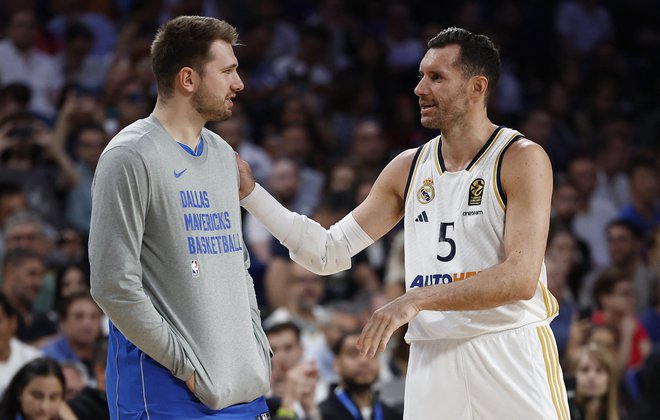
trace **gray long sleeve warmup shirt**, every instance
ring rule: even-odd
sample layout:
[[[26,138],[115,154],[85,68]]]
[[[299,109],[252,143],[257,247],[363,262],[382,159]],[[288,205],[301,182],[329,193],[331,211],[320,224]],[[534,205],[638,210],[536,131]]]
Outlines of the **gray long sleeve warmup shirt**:
[[[239,181],[234,151],[219,136],[205,129],[202,133],[204,151],[200,156],[193,156],[178,145],[153,115],[129,125],[117,135],[104,150],[95,173],[89,248],[93,297],[127,339],[183,381],[196,372],[196,396],[208,407],[218,409],[255,399],[269,391],[270,349],[261,325],[252,279],[247,270],[249,261],[242,236],[238,189]]]

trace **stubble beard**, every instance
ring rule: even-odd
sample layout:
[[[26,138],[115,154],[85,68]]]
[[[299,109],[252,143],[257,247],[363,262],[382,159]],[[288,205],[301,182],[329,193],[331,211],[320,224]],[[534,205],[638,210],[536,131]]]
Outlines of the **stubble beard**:
[[[232,111],[226,107],[224,98],[208,94],[203,90],[198,90],[191,96],[191,102],[194,109],[202,116],[205,121],[223,121],[229,119],[232,115]]]

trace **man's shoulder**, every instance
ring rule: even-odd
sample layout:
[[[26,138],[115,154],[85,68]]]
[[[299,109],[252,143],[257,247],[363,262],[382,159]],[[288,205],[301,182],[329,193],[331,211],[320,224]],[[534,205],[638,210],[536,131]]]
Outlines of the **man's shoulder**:
[[[12,354],[20,355],[21,359],[26,360],[31,360],[38,357],[42,356],[43,352],[39,349],[35,347],[23,342],[16,338],[12,338],[10,343]]]

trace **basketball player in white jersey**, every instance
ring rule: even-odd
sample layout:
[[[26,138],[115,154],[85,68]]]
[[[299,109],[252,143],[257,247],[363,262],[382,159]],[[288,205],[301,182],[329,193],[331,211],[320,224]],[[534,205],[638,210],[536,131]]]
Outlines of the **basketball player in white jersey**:
[[[383,170],[366,200],[328,231],[313,221],[285,209],[253,181],[248,165],[240,160],[242,205],[262,221],[290,251],[291,258],[316,273],[328,274],[350,267],[350,257],[388,232],[404,217],[406,293],[375,312],[364,328],[357,345],[368,358],[383,350],[394,331],[408,322],[406,338],[411,344],[405,391],[404,419],[569,419],[565,390],[555,342],[549,323],[559,311],[557,302],[547,289],[543,258],[549,224],[552,177],[551,164],[543,149],[514,130],[494,125],[487,116],[487,98],[494,90],[501,69],[498,51],[487,37],[451,27],[434,36],[420,65],[420,80],[414,92],[419,98],[422,126],[439,129],[441,134],[416,150],[403,151]]]

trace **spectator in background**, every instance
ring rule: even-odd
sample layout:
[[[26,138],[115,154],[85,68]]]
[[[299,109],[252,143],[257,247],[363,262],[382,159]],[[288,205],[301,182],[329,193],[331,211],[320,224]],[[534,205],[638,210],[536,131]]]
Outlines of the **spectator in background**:
[[[23,83],[30,87],[31,97],[29,109],[34,112],[47,118],[53,118],[55,114],[55,104],[63,83],[54,58],[38,50],[35,43],[38,30],[36,16],[30,9],[22,9],[13,13],[10,17],[6,33],[8,37],[0,42],[0,69],[0,83],[7,84],[17,82]]]
[[[617,350],[615,355],[617,363],[620,368],[620,372],[624,372],[626,368],[634,368],[639,367],[651,350],[651,343],[644,327],[635,314],[635,298],[632,279],[628,274],[616,269],[605,270],[598,278],[593,289],[594,301],[598,310],[593,316],[592,320],[597,325],[606,324],[616,328],[618,333]]]
[[[16,312],[4,294],[0,291],[0,398],[1,398],[12,377],[21,367],[30,361],[42,355],[41,351],[20,341],[15,337],[18,321]]]
[[[289,262],[289,272],[288,281],[285,286],[288,302],[271,313],[264,321],[265,329],[270,326],[289,321],[297,325],[301,332],[301,342],[304,349],[320,337],[321,329],[327,319],[327,313],[324,307],[320,305],[325,291],[325,282],[321,277],[296,264]]]
[[[655,229],[649,237],[648,250],[648,259],[649,265],[655,277],[654,287],[654,291],[652,295],[650,308],[641,314],[640,318],[648,332],[651,339],[655,346],[660,345],[660,227]]]
[[[388,145],[384,136],[382,126],[375,121],[369,120],[357,124],[353,133],[351,152],[349,154],[349,158],[357,168],[359,177],[369,179],[375,179],[389,161]]]
[[[22,210],[26,210],[28,206],[27,197],[21,188],[15,183],[0,183],[0,230],[4,230],[5,223],[8,217]]]
[[[584,346],[578,350],[571,360],[569,372],[573,374],[575,381],[575,390],[569,397],[570,418],[574,420],[597,420],[601,419],[616,420],[621,419],[618,396],[619,376],[616,364],[611,354],[606,350],[597,346]]]
[[[657,397],[660,395],[660,350],[656,349],[647,359],[639,375],[640,381],[640,398],[636,401],[628,420],[644,420],[657,419],[660,412],[660,398]]]
[[[318,370],[314,362],[302,360],[303,350],[299,329],[292,321],[273,325],[265,331],[273,353],[272,360],[271,393],[268,402],[270,412],[274,414],[274,420],[279,418],[286,419],[298,418],[307,419],[318,419],[318,409],[315,400],[317,394]]]
[[[17,183],[9,182],[0,182],[0,259],[3,254],[5,249],[4,236],[4,228],[7,218],[16,213],[27,209],[28,205],[27,197],[21,188]]]
[[[12,379],[4,395],[0,401],[0,419],[9,419],[36,420],[43,419],[73,420],[77,418],[64,402],[65,380],[60,366],[56,361],[48,358],[38,358],[23,366]]]
[[[27,195],[31,207],[38,211],[53,224],[58,225],[62,222],[62,207],[59,200],[60,195],[68,188],[76,183],[78,178],[73,162],[59,142],[55,141],[53,132],[41,121],[30,114],[15,114],[4,119],[0,124],[0,181],[18,183]]]
[[[26,84],[18,82],[14,83],[5,83],[4,85],[0,79],[0,121],[4,120],[5,117],[15,114],[24,113],[28,111],[28,105],[31,99],[31,89]]]
[[[639,231],[642,238],[651,233],[655,227],[660,226],[660,172],[656,163],[653,159],[640,157],[635,159],[631,162],[629,171],[631,199],[630,204],[621,211],[620,217],[632,223]]]
[[[110,115],[104,124],[107,134],[113,136],[127,126],[139,119],[147,117],[153,104],[146,87],[139,81],[129,80],[119,86],[116,95],[112,97],[114,108],[114,115]]]
[[[92,201],[91,194],[92,183],[95,170],[102,152],[108,142],[108,136],[102,126],[97,124],[92,123],[86,125],[80,126],[73,135],[74,155],[76,159],[76,169],[79,175],[78,182],[69,191],[67,196],[66,215],[67,222],[81,233],[87,235],[89,231]]]
[[[311,212],[310,208],[297,206],[294,201],[301,191],[300,170],[298,164],[291,160],[286,158],[281,158],[274,162],[268,179],[267,188],[283,205],[301,214],[305,214]],[[261,263],[270,263],[272,254],[272,246],[274,239],[261,222],[248,213],[245,217],[245,239],[251,251]],[[267,285],[268,300],[271,308],[274,309],[284,304],[285,300],[281,297],[271,296],[270,293],[277,294],[285,293],[285,290],[278,289],[277,286],[271,287]]]
[[[614,38],[614,27],[611,14],[607,7],[600,4],[600,0],[565,0],[558,6],[555,17],[555,29],[560,38],[562,50],[569,54],[586,56],[602,42]]]
[[[65,389],[64,398],[66,402],[76,397],[87,385],[89,381],[89,375],[85,366],[81,362],[70,360],[65,360],[63,361],[58,361],[62,369],[65,379]]]
[[[551,205],[551,227],[550,231],[560,231],[564,230],[568,231],[575,241],[576,249],[575,260],[568,275],[568,283],[574,297],[577,298],[582,287],[584,276],[592,269],[589,245],[584,241],[577,237],[573,229],[573,222],[577,213],[578,199],[578,192],[575,186],[568,181],[558,181],[553,190]]]
[[[75,84],[96,93],[100,93],[105,83],[106,76],[113,56],[108,52],[101,55],[93,55],[92,50],[94,42],[94,34],[86,24],[79,22],[72,22],[66,28],[63,39],[64,43],[64,49],[57,55],[58,65],[65,83],[70,83]]]
[[[398,412],[380,401],[374,387],[379,375],[379,364],[377,358],[366,358],[361,356],[356,346],[361,331],[357,330],[341,336],[333,349],[335,356],[334,368],[339,378],[339,384],[319,406],[322,418],[337,420],[370,419],[389,420],[402,419],[402,412]]]
[[[568,345],[571,324],[576,321],[576,316],[578,312],[578,305],[569,287],[568,281],[569,273],[574,269],[577,258],[577,246],[575,238],[570,231],[566,230],[550,231],[546,249],[545,260],[547,275],[547,287],[559,304],[560,312],[550,325],[554,333],[560,359],[562,359]]]
[[[597,168],[597,184],[594,195],[604,200],[609,201],[619,210],[629,203],[631,198],[630,194],[629,175],[625,172],[630,161],[630,139],[627,139],[620,135],[612,133],[601,135],[601,139],[596,145],[596,149],[595,157]]]
[[[588,299],[594,286],[594,282],[603,271],[609,268],[615,268],[627,274],[633,281],[636,313],[639,313],[649,308],[653,293],[655,274],[652,269],[647,266],[642,257],[642,238],[638,229],[630,222],[619,218],[610,223],[607,228],[607,245],[611,263],[606,269],[597,269],[586,278],[583,285],[581,301],[586,305],[590,303]]]
[[[609,263],[609,256],[607,251],[606,230],[607,224],[616,218],[618,212],[614,204],[609,201],[601,199],[594,194],[597,180],[597,168],[590,157],[583,155],[572,158],[568,167],[568,179],[578,190],[578,201],[577,212],[573,221],[573,230],[575,234],[589,245],[592,261],[595,266],[604,266]]]
[[[43,348],[45,354],[61,362],[68,361],[81,362],[86,369],[87,377],[93,375],[93,355],[97,344],[101,337],[101,318],[102,312],[87,291],[73,293],[66,297],[60,306],[59,321],[60,336],[52,341]]]
[[[254,170],[255,179],[261,183],[266,183],[270,175],[272,168],[272,161],[270,157],[264,150],[247,139],[247,121],[243,115],[236,115],[236,109],[234,109],[234,114],[232,118],[221,122],[211,122],[207,124],[207,128],[219,134],[235,151],[239,153],[242,159],[249,163]]]
[[[78,395],[68,402],[69,406],[79,419],[110,420],[106,390],[106,377],[107,341],[100,341],[96,349],[94,359],[94,379],[97,387],[86,386]]]
[[[45,267],[42,256],[31,250],[18,248],[7,252],[3,261],[3,278],[2,291],[11,305],[16,310],[18,323],[16,337],[26,343],[38,345],[51,338],[57,332],[56,323],[42,314],[33,312],[32,308],[43,282]]]
[[[32,310],[36,313],[44,313],[51,309],[53,305],[54,283],[54,274],[51,269],[52,262],[54,261],[56,233],[54,229],[48,224],[37,214],[31,211],[21,211],[9,217],[5,224],[4,234],[5,244],[5,254],[16,249],[26,249],[35,253],[41,258],[46,270],[39,293],[33,305]]]

